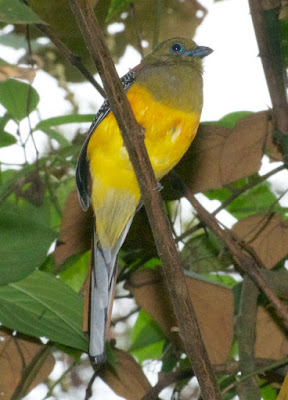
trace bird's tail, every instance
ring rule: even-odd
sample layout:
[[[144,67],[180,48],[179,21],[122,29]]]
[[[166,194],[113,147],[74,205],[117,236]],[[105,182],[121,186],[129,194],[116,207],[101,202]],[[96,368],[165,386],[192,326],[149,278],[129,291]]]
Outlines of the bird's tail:
[[[101,363],[105,362],[105,351],[106,335],[110,325],[110,319],[113,303],[115,284],[117,277],[116,271],[117,255],[126,237],[132,222],[133,218],[131,218],[125,227],[113,248],[105,247],[103,248],[97,240],[95,233],[92,251],[91,264],[90,291],[89,322],[89,332],[90,336],[89,351],[90,360],[95,363]]]

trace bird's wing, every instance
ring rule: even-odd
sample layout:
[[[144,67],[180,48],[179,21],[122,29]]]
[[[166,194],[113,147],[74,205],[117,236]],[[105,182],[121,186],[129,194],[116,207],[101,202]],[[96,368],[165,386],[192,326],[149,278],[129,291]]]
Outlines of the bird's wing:
[[[110,324],[110,316],[113,302],[116,274],[116,262],[118,253],[123,243],[131,225],[133,218],[131,218],[112,249],[108,248],[101,248],[97,240],[97,232],[94,233],[94,239],[92,249],[91,265],[90,296],[89,328],[90,338],[89,353],[91,361],[95,363],[103,363],[105,360],[105,352],[106,334],[107,328]],[[89,207],[91,202],[90,195],[91,192],[89,162],[87,159],[87,149],[89,141],[96,128],[105,118],[111,110],[108,100],[105,100],[94,119],[90,128],[86,139],[80,153],[76,170],[76,182],[79,198],[82,208],[86,211]],[[140,70],[138,66],[122,77],[121,81],[125,91],[127,91],[135,81],[136,73],[136,69]]]
[[[87,211],[90,205],[90,194],[91,190],[90,185],[90,180],[89,163],[87,159],[87,149],[89,141],[92,135],[97,127],[104,119],[108,115],[111,110],[110,105],[108,100],[106,99],[100,108],[93,121],[89,129],[87,136],[80,153],[76,169],[76,184],[78,192],[80,203],[84,211]],[[127,91],[135,81],[136,74],[136,70],[140,70],[138,66],[124,75],[121,79],[122,84],[125,91]]]

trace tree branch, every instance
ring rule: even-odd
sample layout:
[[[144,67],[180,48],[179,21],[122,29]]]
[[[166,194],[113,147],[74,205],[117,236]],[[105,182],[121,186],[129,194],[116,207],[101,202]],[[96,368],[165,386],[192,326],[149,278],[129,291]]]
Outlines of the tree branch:
[[[180,369],[167,374],[162,373],[157,384],[141,399],[144,400],[157,400],[160,393],[163,389],[182,380],[187,379],[191,379],[194,375],[193,370],[189,369]],[[277,361],[270,359],[255,359],[255,367],[257,368],[250,372],[248,376],[243,376],[239,379],[234,381],[232,386],[235,386],[239,381],[244,382],[249,379],[258,374],[262,373],[262,374],[270,370],[276,369],[288,363],[287,357]],[[213,365],[214,372],[218,375],[231,375],[236,376],[239,371],[241,371],[240,362],[238,361],[232,361],[222,364],[217,364]]]
[[[247,375],[255,370],[254,347],[256,331],[257,302],[259,291],[248,275],[245,275],[242,285],[241,296],[239,311],[236,322],[236,329],[238,341],[239,359],[239,363],[241,372],[241,376]],[[240,400],[259,400],[261,397],[258,385],[258,378],[254,376],[244,381],[240,381],[238,385],[238,392]]]
[[[117,120],[126,147],[138,181],[160,258],[163,262],[166,281],[178,323],[181,337],[202,391],[202,395],[205,400],[220,400],[221,396],[207,353],[202,340],[196,317],[191,301],[178,255],[171,235],[171,231],[168,220],[164,212],[163,204],[157,188],[157,183],[145,148],[143,131],[136,121],[129,104],[109,53],[97,20],[88,0],[69,0],[72,9],[100,75],[113,112]]]
[[[284,305],[275,294],[271,286],[261,273],[257,266],[255,259],[249,254],[243,251],[235,235],[232,236],[227,230],[221,229],[215,217],[212,216],[198,201],[187,185],[184,184],[179,177],[179,181],[183,186],[185,192],[185,196],[197,212],[203,223],[223,241],[231,252],[235,261],[244,273],[247,274],[256,285],[265,295],[270,301],[278,316],[282,319],[285,326],[288,330],[288,311],[287,306]]]
[[[105,92],[82,62],[80,57],[72,53],[68,47],[61,41],[47,25],[41,24],[34,24],[45,36],[47,36],[59,51],[70,64],[78,69],[82,74],[95,88],[104,98],[106,97]],[[28,0],[21,0],[28,6],[29,6]]]
[[[281,70],[279,74],[279,64],[276,59],[274,52],[267,33],[267,27],[265,23],[264,12],[269,10],[264,10],[262,4],[264,3],[260,0],[249,0],[250,9],[257,41],[263,66],[270,95],[273,107],[273,111],[278,129],[284,134],[288,135],[288,109],[286,93],[283,76],[281,76],[282,72]],[[281,3],[277,1],[276,7],[274,2],[272,2],[272,6],[269,7],[271,11],[277,12],[277,7],[279,11]],[[267,5],[270,2],[266,2]]]

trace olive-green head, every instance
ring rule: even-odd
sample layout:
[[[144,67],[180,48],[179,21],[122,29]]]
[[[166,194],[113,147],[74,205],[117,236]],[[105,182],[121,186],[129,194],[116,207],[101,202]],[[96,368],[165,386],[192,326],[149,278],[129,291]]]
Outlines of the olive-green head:
[[[192,64],[196,68],[202,71],[202,59],[214,51],[208,47],[199,46],[192,40],[188,38],[180,37],[176,37],[167,40],[158,45],[153,51],[143,59],[142,64],[163,64],[161,63],[170,64]]]

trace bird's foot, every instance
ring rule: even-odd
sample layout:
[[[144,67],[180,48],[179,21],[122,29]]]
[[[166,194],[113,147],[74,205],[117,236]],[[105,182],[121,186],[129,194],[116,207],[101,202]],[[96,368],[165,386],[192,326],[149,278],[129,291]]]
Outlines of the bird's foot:
[[[157,182],[157,187],[153,190],[157,191],[161,191],[163,189],[163,185],[158,181]]]

